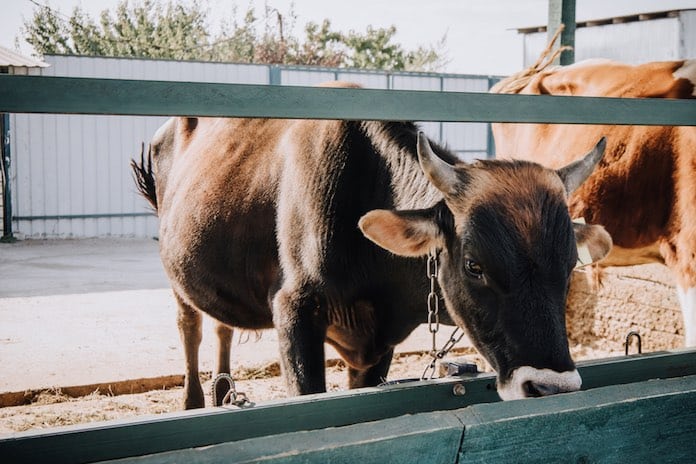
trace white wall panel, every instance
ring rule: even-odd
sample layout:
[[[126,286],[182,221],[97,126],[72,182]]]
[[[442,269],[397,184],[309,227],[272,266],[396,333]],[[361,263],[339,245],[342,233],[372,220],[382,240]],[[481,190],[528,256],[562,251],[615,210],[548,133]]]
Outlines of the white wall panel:
[[[335,80],[335,73],[328,71],[314,71],[294,69],[281,69],[281,79],[282,85],[301,86],[314,86],[326,82]]]
[[[650,61],[658,61],[682,59],[691,57],[679,55],[686,50],[679,45],[682,40],[681,21],[680,17],[675,17],[642,21],[587,27],[576,28],[575,47],[575,62],[593,58],[605,58],[633,64],[637,64]],[[546,32],[529,33],[524,35],[524,66],[529,66],[536,61],[547,42],[547,36]]]
[[[343,72],[338,72],[338,79],[342,81],[357,83],[366,88],[379,89],[387,89],[389,84],[389,75],[383,73],[379,74],[375,73]]]

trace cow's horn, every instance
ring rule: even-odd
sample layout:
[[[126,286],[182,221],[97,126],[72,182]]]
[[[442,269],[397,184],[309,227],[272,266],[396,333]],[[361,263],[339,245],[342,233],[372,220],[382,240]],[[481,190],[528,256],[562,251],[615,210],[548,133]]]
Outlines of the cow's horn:
[[[563,182],[568,196],[572,193],[590,176],[601,159],[604,153],[606,145],[606,137],[602,137],[591,151],[582,158],[556,171]]]
[[[447,163],[434,153],[427,138],[421,131],[418,135],[417,151],[421,168],[429,180],[437,189],[446,194],[450,193],[454,193],[457,182],[457,176],[453,166]]]

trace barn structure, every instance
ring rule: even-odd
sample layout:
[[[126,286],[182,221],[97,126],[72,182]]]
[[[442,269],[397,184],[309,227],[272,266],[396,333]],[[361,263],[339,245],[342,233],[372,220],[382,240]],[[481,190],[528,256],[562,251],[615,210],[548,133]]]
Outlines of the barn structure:
[[[110,236],[121,237],[151,237],[157,235],[157,220],[143,199],[136,193],[129,169],[129,160],[140,153],[142,143],[147,143],[166,118],[144,116],[11,114],[7,119],[10,136],[8,150],[12,157],[8,197],[11,196],[11,210],[5,213],[5,220],[17,238],[72,238]],[[21,73],[40,76],[124,79],[297,86],[309,86],[332,80],[352,81],[373,89],[485,92],[498,80],[493,76],[369,71],[323,68],[120,58],[46,55],[44,65],[27,68]],[[425,122],[421,125],[431,138],[445,143],[465,159],[491,157],[493,151],[489,123],[474,123]]]

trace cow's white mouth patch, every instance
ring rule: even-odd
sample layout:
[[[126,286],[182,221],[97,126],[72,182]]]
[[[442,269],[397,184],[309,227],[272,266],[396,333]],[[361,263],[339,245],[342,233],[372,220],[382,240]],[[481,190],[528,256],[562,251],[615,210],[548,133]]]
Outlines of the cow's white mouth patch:
[[[676,79],[680,79],[680,78],[688,80],[695,86],[692,92],[692,96],[696,96],[696,59],[691,60],[686,60],[682,66],[673,73],[673,77]]]
[[[505,401],[538,396],[546,396],[558,393],[571,392],[579,390],[581,386],[582,382],[581,378],[577,370],[563,372],[559,372],[549,369],[538,369],[528,366],[523,366],[514,370],[510,378],[507,382],[498,385],[497,390],[501,399]]]

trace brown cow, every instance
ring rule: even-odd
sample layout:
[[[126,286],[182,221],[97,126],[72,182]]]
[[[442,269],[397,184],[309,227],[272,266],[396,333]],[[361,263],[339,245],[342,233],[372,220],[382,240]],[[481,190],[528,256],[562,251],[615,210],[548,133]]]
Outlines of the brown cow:
[[[696,346],[696,160],[696,127],[517,124],[494,124],[493,129],[498,157],[535,161],[551,168],[565,165],[575,160],[601,136],[608,136],[607,152],[595,173],[570,199],[569,207],[573,218],[585,217],[589,222],[602,224],[613,238],[614,248],[599,266],[621,266],[657,262],[666,264],[676,277],[678,293],[684,317],[686,346]],[[515,78],[502,81],[493,88],[493,92],[510,93],[511,85],[516,87],[512,93],[612,97],[696,98],[696,60],[684,61],[653,62],[635,66],[607,60],[590,60],[569,66],[543,70],[520,84]]]
[[[555,171],[527,162],[482,161],[472,164],[455,164],[455,155],[428,142],[413,123],[362,121],[172,118],[157,132],[151,146],[154,174],[143,163],[134,166],[144,192],[156,207],[160,220],[160,252],[179,307],[178,321],[186,356],[185,408],[204,406],[198,374],[198,349],[201,339],[201,312],[205,312],[219,321],[220,347],[217,371],[228,372],[231,327],[258,329],[275,327],[279,334],[281,362],[290,395],[325,391],[324,342],[331,343],[348,363],[350,387],[376,385],[387,375],[394,347],[426,318],[426,256],[437,251],[440,262],[439,281],[449,319],[467,330],[474,344],[498,372],[498,392],[504,400],[578,390],[581,381],[569,354],[564,319],[568,279],[577,259],[576,239],[587,244],[594,259],[604,257],[611,245],[609,235],[599,226],[572,225],[565,198],[589,174],[603,153],[603,142],[588,154],[588,165]]]

